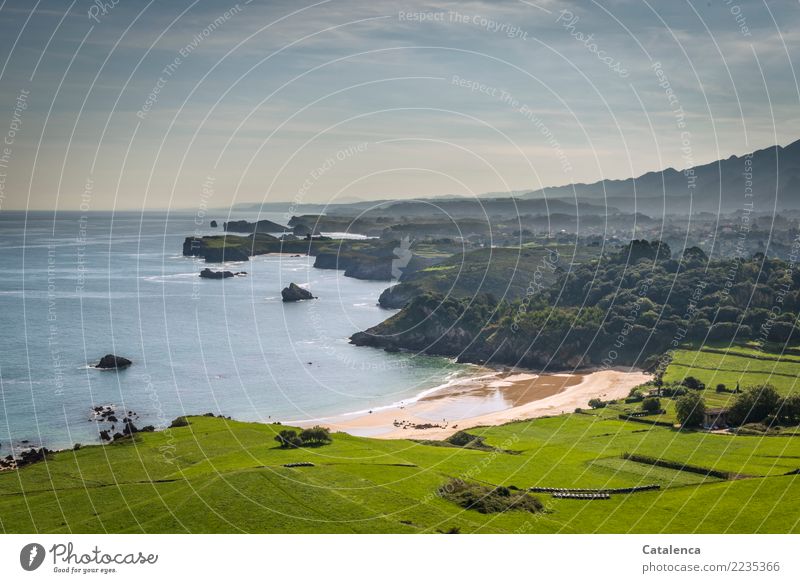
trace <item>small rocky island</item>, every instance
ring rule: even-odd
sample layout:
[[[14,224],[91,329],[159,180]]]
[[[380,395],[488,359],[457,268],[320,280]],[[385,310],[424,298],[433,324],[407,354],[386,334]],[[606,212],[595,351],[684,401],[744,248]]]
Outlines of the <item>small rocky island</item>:
[[[301,287],[294,283],[290,283],[288,287],[284,288],[281,292],[283,302],[294,302],[304,300],[316,299],[311,292]]]
[[[124,369],[128,367],[132,364],[132,361],[126,358],[111,354],[107,354],[101,358],[99,362],[94,367],[98,369]]]
[[[248,273],[244,271],[239,272],[223,271],[215,271],[208,268],[204,268],[200,273],[200,278],[213,279],[224,279],[233,277],[238,276],[244,276]]]

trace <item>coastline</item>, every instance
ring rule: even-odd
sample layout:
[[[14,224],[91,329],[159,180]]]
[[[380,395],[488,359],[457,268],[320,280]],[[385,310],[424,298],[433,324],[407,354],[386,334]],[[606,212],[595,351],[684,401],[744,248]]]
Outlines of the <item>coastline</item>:
[[[641,371],[622,369],[588,370],[569,373],[538,374],[531,371],[519,371],[495,370],[484,367],[477,373],[422,392],[412,399],[373,409],[322,418],[287,422],[286,424],[304,427],[323,425],[332,430],[359,436],[383,439],[445,439],[458,431],[481,426],[494,426],[516,421],[573,412],[577,408],[586,408],[590,399],[612,400],[627,397],[630,389],[651,379],[651,375]]]

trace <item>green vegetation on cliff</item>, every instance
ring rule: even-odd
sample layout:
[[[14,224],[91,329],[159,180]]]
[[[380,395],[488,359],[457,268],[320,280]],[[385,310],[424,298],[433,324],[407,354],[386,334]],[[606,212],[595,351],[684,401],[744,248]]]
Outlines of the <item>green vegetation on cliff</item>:
[[[747,260],[708,260],[700,249],[689,249],[680,260],[672,258],[667,245],[636,240],[617,252],[560,270],[559,276],[549,285],[535,285],[535,277],[522,297],[511,294],[482,293],[482,288],[471,283],[472,294],[445,295],[438,291],[412,295],[401,312],[383,323],[351,337],[355,344],[394,349],[402,348],[455,357],[461,360],[557,369],[578,366],[610,366],[633,365],[655,368],[668,362],[668,352],[687,343],[787,343],[794,338],[794,325],[800,306],[800,274],[788,263],[759,255]],[[522,257],[520,272],[536,274],[537,257]],[[448,270],[429,271],[428,281],[455,280]],[[508,271],[509,280],[516,281],[515,271]]]
[[[401,308],[411,299],[421,294],[426,293],[458,298],[468,298],[482,294],[490,294],[496,298],[519,299],[527,295],[537,294],[550,287],[564,271],[598,256],[599,250],[595,247],[560,245],[553,244],[516,247],[481,248],[473,250],[461,250],[431,266],[403,275],[400,283],[385,290],[379,300],[381,305],[388,308]]]

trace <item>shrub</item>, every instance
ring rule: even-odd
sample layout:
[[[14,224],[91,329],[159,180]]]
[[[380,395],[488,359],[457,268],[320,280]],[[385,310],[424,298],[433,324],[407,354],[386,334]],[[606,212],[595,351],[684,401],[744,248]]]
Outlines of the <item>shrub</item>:
[[[679,397],[687,393],[687,388],[683,386],[679,385],[672,385],[668,386],[663,386],[660,390],[661,395],[669,397]]]
[[[588,405],[593,409],[603,408],[607,405],[606,404],[605,402],[598,398],[594,398],[590,400],[589,399]]]
[[[180,416],[173,420],[170,425],[169,428],[176,428],[185,427],[189,425],[189,423],[185,416]]]
[[[722,393],[727,392],[727,388],[725,384],[724,384],[721,383],[716,386],[716,392],[718,393]]]
[[[659,398],[655,397],[651,397],[644,399],[641,406],[643,410],[649,413],[655,413],[661,410],[661,403]]]
[[[476,510],[484,514],[497,513],[513,510],[518,510],[536,513],[544,510],[544,506],[537,498],[522,491],[513,491],[506,487],[501,486],[493,488],[455,478],[449,481],[438,489],[438,495],[445,499],[455,503],[466,509]]]
[[[328,429],[320,426],[315,426],[311,428],[305,429],[300,433],[299,438],[303,445],[321,445],[330,443],[332,440]]]
[[[794,394],[784,398],[780,403],[778,409],[778,416],[781,421],[786,423],[793,424],[800,423],[800,394]]]
[[[279,443],[281,448],[295,448],[303,445],[301,438],[298,435],[296,431],[286,429],[281,431],[273,438]]]
[[[701,425],[704,419],[705,409],[705,403],[702,397],[697,392],[690,392],[677,399],[675,403],[677,418],[683,427],[697,427]]]
[[[736,398],[729,411],[728,420],[735,425],[742,425],[748,423],[756,423],[764,421],[767,416],[777,411],[780,401],[780,396],[774,387],[768,384],[750,386],[743,390]]]
[[[691,376],[687,376],[683,381],[682,385],[689,389],[694,390],[701,390],[705,389],[705,384],[701,381],[695,377]]]
[[[485,447],[484,439],[483,437],[470,434],[465,431],[459,431],[445,440],[451,444],[461,447],[471,446],[476,447]]]

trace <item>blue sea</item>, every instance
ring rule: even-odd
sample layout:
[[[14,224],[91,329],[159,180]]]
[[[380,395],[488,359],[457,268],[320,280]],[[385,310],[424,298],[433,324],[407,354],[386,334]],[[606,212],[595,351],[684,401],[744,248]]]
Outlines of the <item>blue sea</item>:
[[[287,422],[365,410],[409,399],[464,371],[446,359],[396,354],[349,345],[348,337],[389,317],[393,312],[379,308],[377,298],[389,283],[361,281],[344,277],[343,272],[313,269],[313,257],[257,256],[248,261],[210,267],[249,272],[247,276],[221,280],[199,279],[203,261],[181,256],[182,241],[186,235],[221,233],[207,225],[210,219],[266,218],[284,223],[283,215],[207,215],[198,227],[195,214],[186,212],[54,213],[2,212],[0,221],[0,454],[7,455],[14,448],[43,445],[53,449],[98,442],[98,427],[90,418],[94,406],[113,405],[119,411],[136,411],[139,425],[165,426],[178,415],[212,413],[242,420]],[[291,282],[308,287],[320,299],[284,305],[279,291]],[[107,352],[130,358],[135,364],[123,371],[102,371],[91,367]]]

